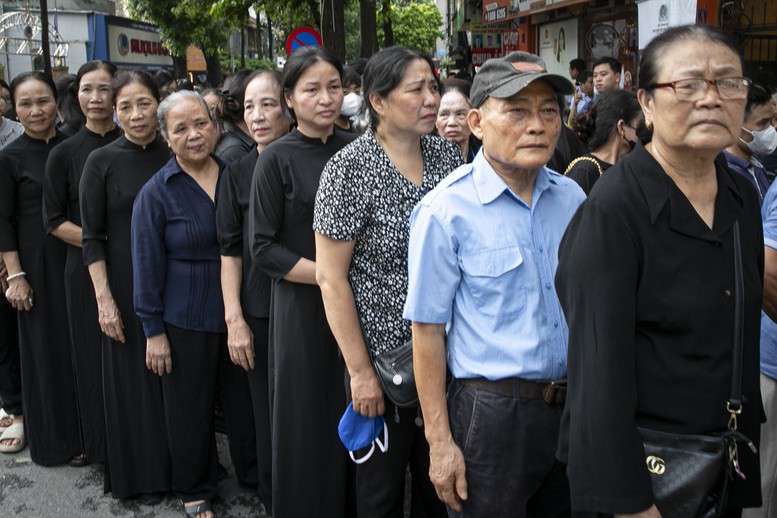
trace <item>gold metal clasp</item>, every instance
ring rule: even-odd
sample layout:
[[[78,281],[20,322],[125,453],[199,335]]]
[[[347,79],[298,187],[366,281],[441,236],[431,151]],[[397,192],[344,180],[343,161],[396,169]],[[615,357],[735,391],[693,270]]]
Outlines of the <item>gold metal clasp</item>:
[[[741,406],[735,410],[731,408],[730,402],[726,402],[726,410],[730,413],[730,417],[728,421],[728,425],[727,426],[729,430],[737,430],[738,425],[737,418],[738,415],[741,414],[742,410]]]

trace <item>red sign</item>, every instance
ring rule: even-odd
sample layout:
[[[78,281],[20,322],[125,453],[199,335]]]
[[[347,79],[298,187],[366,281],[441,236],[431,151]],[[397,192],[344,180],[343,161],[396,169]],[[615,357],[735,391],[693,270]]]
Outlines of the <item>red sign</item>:
[[[311,27],[304,27],[304,26],[293,30],[287,39],[286,46],[287,55],[291,55],[297,49],[304,46],[323,46],[322,39],[320,33]]]

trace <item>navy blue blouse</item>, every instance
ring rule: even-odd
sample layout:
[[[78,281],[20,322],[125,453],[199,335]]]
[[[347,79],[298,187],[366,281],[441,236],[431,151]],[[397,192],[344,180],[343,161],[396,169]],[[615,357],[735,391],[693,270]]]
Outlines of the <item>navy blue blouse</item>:
[[[226,332],[220,277],[220,258],[215,219],[215,204],[194,179],[184,172],[173,157],[141,190],[134,204],[132,218],[132,256],[134,275],[134,303],[136,312],[142,323],[146,337],[152,337],[165,332],[165,322],[186,330],[206,332]],[[218,163],[220,177],[226,164],[215,156]]]

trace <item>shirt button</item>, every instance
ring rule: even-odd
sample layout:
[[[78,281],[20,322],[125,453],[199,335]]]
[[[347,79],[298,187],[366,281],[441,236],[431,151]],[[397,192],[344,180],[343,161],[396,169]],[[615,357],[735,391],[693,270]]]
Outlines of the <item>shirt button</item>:
[[[548,291],[552,287],[550,282],[547,282],[545,286]]]
[[[559,322],[558,321],[554,321],[553,324],[553,325],[556,329],[559,325]]]
[[[541,244],[539,247],[539,252],[542,252],[540,253],[544,252],[544,248]]]
[[[731,290],[726,289],[725,291],[724,289],[724,295],[726,298],[730,298],[732,295],[732,294]]]

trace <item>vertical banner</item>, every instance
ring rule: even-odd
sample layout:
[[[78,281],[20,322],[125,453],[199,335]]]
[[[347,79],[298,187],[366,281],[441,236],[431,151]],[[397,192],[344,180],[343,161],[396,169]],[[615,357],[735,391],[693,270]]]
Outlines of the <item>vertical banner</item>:
[[[569,76],[569,62],[578,57],[578,19],[571,19],[565,21],[545,24],[538,27],[538,39],[539,55],[545,62],[548,71],[565,77]]]
[[[638,5],[639,29],[639,48],[644,49],[653,38],[673,26],[692,24],[696,23],[697,17],[697,0],[643,0]]]

